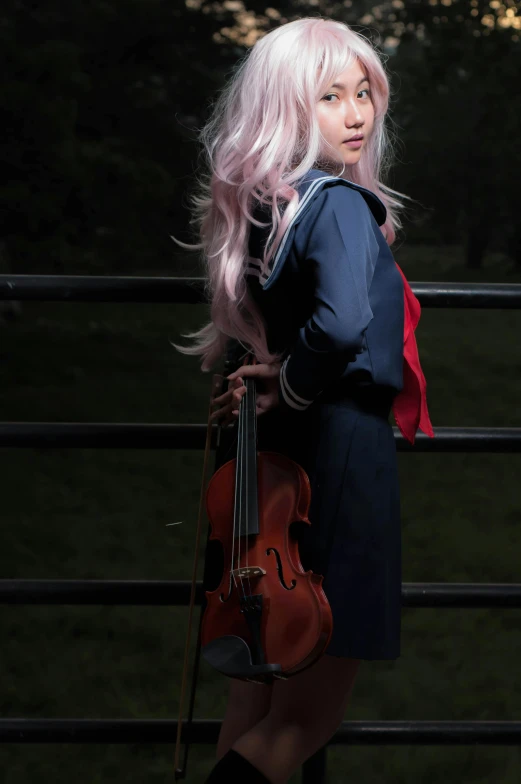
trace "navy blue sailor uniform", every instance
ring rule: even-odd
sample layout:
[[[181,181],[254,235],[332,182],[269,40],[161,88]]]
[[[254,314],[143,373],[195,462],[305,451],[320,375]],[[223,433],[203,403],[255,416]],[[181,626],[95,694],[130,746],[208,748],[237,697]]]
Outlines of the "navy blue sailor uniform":
[[[288,350],[280,372],[279,402],[282,408],[304,411],[329,384],[339,378],[365,378],[374,384],[389,387],[395,394],[401,390],[403,378],[403,284],[389,248],[379,228],[386,220],[385,206],[371,191],[341,178],[329,177],[319,170],[311,169],[298,188],[300,197],[299,207],[268,269],[262,270],[263,231],[252,224],[250,235],[250,257],[247,269],[249,290],[266,320],[269,350]]]
[[[395,659],[400,653],[401,597],[401,548],[400,507],[396,447],[389,417],[393,398],[403,388],[404,294],[402,278],[379,226],[386,221],[386,208],[375,194],[359,185],[312,168],[296,185],[301,201],[268,267],[262,264],[263,248],[271,227],[250,226],[247,289],[264,317],[269,351],[281,352],[283,359],[279,379],[279,405],[257,419],[258,449],[285,453],[305,469],[311,481],[310,525],[295,523],[302,566],[324,576],[323,587],[332,609],[334,629],[326,654],[364,659]],[[257,206],[254,217],[269,224],[269,213]]]

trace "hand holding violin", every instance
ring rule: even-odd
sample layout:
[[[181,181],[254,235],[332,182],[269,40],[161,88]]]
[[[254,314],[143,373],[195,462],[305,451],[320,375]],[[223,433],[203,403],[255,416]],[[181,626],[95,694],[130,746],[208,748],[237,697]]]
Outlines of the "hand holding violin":
[[[245,376],[252,377],[259,380],[256,390],[256,413],[258,417],[279,405],[278,392],[278,380],[281,363],[244,365],[225,378],[229,381],[228,391],[217,397],[212,397],[212,406],[218,405],[209,418],[213,421],[222,417],[221,425],[225,426],[233,422],[238,415],[240,402],[247,389],[243,380]],[[219,388],[222,377],[215,375],[214,380],[214,387]]]

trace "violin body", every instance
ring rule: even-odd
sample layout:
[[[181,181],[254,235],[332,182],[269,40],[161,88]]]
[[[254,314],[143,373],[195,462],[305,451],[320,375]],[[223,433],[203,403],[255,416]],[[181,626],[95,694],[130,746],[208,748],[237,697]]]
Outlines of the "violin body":
[[[214,591],[206,591],[207,605],[201,621],[202,656],[214,667],[228,676],[260,683],[272,683],[274,678],[287,678],[311,666],[321,655],[330,641],[333,627],[332,613],[322,586],[323,576],[304,569],[300,560],[297,540],[290,527],[297,521],[310,525],[308,514],[311,497],[310,480],[301,466],[286,456],[273,452],[257,452],[254,439],[254,450],[250,454],[249,467],[243,451],[240,465],[235,458],[221,466],[209,481],[206,494],[206,508],[211,527],[210,540],[220,540],[224,553],[224,572],[219,586]]]
[[[310,667],[325,651],[332,635],[333,621],[330,605],[322,586],[323,576],[304,569],[300,560],[296,532],[292,525],[311,524],[308,518],[311,495],[310,478],[298,463],[277,452],[257,450],[256,382],[254,377],[245,377],[246,392],[239,402],[236,456],[218,468],[200,497],[196,546],[197,553],[204,500],[210,527],[208,540],[219,541],[223,550],[223,575],[217,588],[205,592],[207,602],[201,615],[197,651],[217,671],[230,677],[262,684],[272,684],[275,678],[286,679]],[[175,780],[185,778],[188,750],[186,745],[183,767],[179,767],[183,698],[189,651],[190,617],[185,653],[175,756]],[[211,419],[209,413],[203,469],[204,479],[211,438]],[[195,558],[190,603],[190,614],[195,601],[196,564]],[[192,721],[196,680],[194,675],[191,698],[189,725]],[[249,354],[243,364],[256,364],[256,358]]]

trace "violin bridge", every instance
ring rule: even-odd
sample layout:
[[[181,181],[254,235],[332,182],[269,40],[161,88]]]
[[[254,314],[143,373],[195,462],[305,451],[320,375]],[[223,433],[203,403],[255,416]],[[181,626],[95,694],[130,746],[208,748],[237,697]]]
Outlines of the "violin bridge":
[[[267,573],[266,571],[260,567],[256,566],[250,566],[232,570],[232,575],[237,578],[248,578],[259,577]]]

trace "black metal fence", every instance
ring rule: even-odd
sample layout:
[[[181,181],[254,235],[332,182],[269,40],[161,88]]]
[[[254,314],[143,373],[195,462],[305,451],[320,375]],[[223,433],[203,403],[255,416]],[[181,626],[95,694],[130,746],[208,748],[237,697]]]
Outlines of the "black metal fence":
[[[0,422],[0,448],[54,447],[59,448],[83,448],[204,449],[206,430],[205,424],[187,424]],[[204,283],[203,278],[0,275],[0,300],[35,301],[60,301],[204,303]],[[189,581],[33,580],[0,580],[0,604],[119,605],[188,605],[190,596]],[[521,722],[473,721],[464,722],[438,721],[349,721],[343,723],[329,744],[388,744],[463,745],[468,744],[517,745],[521,744]],[[177,723],[173,720],[132,720],[0,718],[0,743],[173,743]],[[402,587],[402,605],[407,607],[498,608],[521,608],[521,584],[427,583],[404,583]],[[476,428],[438,427],[435,440],[419,433],[413,448],[394,427],[397,450],[421,452],[471,452],[508,453],[521,451],[521,428]],[[423,307],[521,309],[521,284],[419,283],[411,286]],[[302,784],[324,784],[327,752],[325,746],[303,765]],[[221,721],[195,720],[189,742],[212,744],[217,742]],[[201,605],[204,586],[198,582],[196,600]],[[212,436],[212,449],[217,445],[215,431]]]

